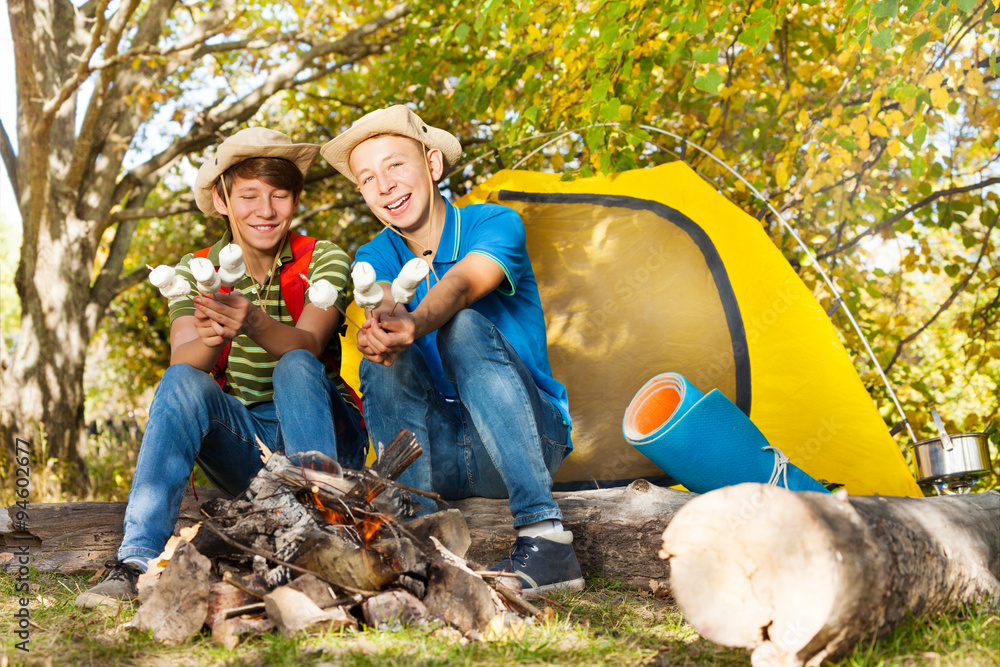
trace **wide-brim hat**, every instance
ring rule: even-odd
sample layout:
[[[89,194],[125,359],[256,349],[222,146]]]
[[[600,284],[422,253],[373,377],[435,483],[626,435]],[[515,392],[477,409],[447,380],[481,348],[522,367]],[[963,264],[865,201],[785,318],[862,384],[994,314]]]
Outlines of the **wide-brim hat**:
[[[415,139],[427,147],[439,149],[443,153],[445,173],[461,159],[462,149],[459,140],[449,132],[426,124],[411,110],[403,105],[396,105],[371,112],[354,122],[350,128],[321,147],[320,153],[333,167],[357,186],[357,181],[350,168],[349,161],[350,154],[357,145],[370,138],[383,135],[397,135]]]
[[[199,169],[195,185],[195,199],[200,210],[208,216],[221,216],[214,207],[212,189],[218,179],[228,168],[247,159],[269,157],[286,159],[294,163],[304,176],[313,164],[320,149],[316,144],[293,144],[289,138],[281,132],[261,127],[242,129],[224,140],[219,146],[214,157],[206,161]]]

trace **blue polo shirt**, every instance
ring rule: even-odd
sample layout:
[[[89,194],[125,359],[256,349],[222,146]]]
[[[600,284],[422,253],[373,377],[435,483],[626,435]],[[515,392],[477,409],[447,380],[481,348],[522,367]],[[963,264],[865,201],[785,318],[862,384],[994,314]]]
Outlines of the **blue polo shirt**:
[[[494,260],[505,273],[505,279],[494,291],[469,306],[493,323],[509,342],[532,375],[536,384],[560,411],[566,424],[571,425],[566,388],[553,378],[547,352],[545,321],[537,285],[525,244],[525,228],[517,212],[508,207],[494,204],[471,205],[460,209],[448,203],[445,224],[433,264],[439,278],[469,253],[476,253]],[[374,267],[378,282],[391,282],[414,255],[400,236],[389,229],[384,229],[356,252],[355,261],[366,261]],[[428,362],[436,387],[446,398],[457,398],[456,390],[446,378],[437,348],[436,330],[414,341]],[[405,306],[412,312],[428,293],[427,280],[418,285],[413,301]],[[429,280],[433,286],[435,279],[432,272]]]

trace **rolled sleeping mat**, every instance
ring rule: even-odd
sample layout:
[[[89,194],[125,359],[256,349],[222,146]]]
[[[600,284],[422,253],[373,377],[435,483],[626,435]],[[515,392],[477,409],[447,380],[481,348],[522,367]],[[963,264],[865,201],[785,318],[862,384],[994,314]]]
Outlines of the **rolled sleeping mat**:
[[[623,435],[630,444],[690,491],[703,493],[725,486],[748,482],[769,483],[774,475],[777,450],[771,447],[764,436],[748,417],[716,388],[705,395],[678,373],[664,373],[651,379],[640,389],[627,408],[623,423]],[[777,484],[793,490],[829,493],[825,487],[796,466],[787,462],[784,474],[778,477]]]

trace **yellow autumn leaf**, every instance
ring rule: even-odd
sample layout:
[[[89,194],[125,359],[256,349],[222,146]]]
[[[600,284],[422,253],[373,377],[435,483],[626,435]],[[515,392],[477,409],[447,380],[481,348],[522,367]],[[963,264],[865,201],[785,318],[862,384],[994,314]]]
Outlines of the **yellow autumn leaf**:
[[[810,120],[809,115],[805,110],[801,110],[797,116],[796,121],[796,129],[800,130],[805,128],[809,124]]]
[[[885,114],[884,117],[885,125],[889,127],[893,127],[904,121],[905,117],[902,112],[897,109],[892,109]]]
[[[859,135],[867,129],[868,125],[868,119],[864,116],[856,116],[850,123],[850,127],[854,134]]]
[[[890,156],[894,157],[900,153],[901,147],[900,142],[895,137],[888,142],[887,146],[887,150]]]
[[[946,90],[943,88],[938,87],[933,89],[930,94],[932,105],[936,108],[942,108],[947,105],[950,98]]]
[[[943,72],[937,71],[926,76],[924,80],[924,84],[926,87],[931,89],[940,87],[941,83],[943,79]]]
[[[902,103],[901,107],[902,111],[906,116],[910,116],[914,113],[916,105],[916,98],[910,98]]]
[[[619,120],[624,121],[631,121],[632,115],[634,108],[632,105],[622,105],[619,107],[618,116]]]
[[[557,151],[551,156],[550,161],[554,169],[561,169],[564,163],[562,155],[560,152]]]
[[[972,70],[967,73],[965,81],[966,89],[971,91],[980,96],[985,95],[985,89],[982,72],[976,70]]]
[[[868,131],[871,135],[881,137],[887,137],[888,133],[886,127],[880,122],[876,120],[871,122],[868,126]]]
[[[870,135],[866,132],[862,132],[857,134],[856,135],[856,142],[858,147],[862,150],[868,151],[870,144]]]
[[[707,123],[710,126],[714,126],[721,116],[722,114],[722,110],[721,105],[713,105],[710,111],[708,116]]]
[[[790,93],[793,98],[796,98],[800,96],[805,92],[805,88],[797,81],[793,81],[790,87]]]
[[[786,163],[782,162],[776,165],[775,175],[775,179],[779,187],[784,188],[787,184],[789,180],[789,175]]]

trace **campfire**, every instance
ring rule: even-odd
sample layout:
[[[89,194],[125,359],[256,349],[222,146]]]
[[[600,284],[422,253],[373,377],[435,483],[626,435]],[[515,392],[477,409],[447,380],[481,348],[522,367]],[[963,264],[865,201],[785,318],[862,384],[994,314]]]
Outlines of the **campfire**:
[[[422,452],[412,433],[404,430],[378,455],[376,465],[362,471],[347,470],[320,453],[308,452],[288,457],[261,446],[265,465],[241,496],[231,500],[215,499],[202,504],[196,525],[181,531],[139,579],[139,608],[131,625],[152,631],[156,640],[178,644],[208,625],[214,640],[232,649],[242,637],[276,629],[287,635],[306,629],[368,626],[381,628],[403,624],[448,623],[470,638],[492,638],[524,623],[524,616],[541,616],[541,612],[518,594],[514,577],[484,570],[463,559],[471,543],[469,530],[459,510],[449,510],[415,518],[412,494],[432,495],[395,481]]]

